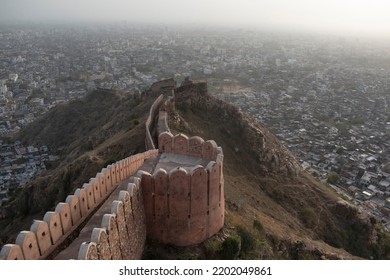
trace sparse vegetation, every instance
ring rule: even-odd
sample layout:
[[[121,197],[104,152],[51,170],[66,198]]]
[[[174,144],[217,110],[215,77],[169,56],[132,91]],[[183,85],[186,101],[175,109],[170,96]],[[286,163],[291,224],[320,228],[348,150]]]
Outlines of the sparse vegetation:
[[[237,258],[240,252],[240,247],[241,241],[239,237],[237,236],[229,236],[223,241],[220,253],[221,258],[227,260],[232,260]]]
[[[333,172],[332,172],[328,174],[327,178],[327,182],[330,184],[337,184],[340,179],[339,175],[337,173]]]
[[[316,224],[317,220],[317,218],[312,208],[308,207],[305,207],[300,213],[300,217],[304,225],[309,228],[314,228]]]
[[[219,253],[222,248],[222,243],[220,240],[212,238],[210,238],[204,242],[205,251],[206,253],[206,257],[209,259],[216,259]]]
[[[259,231],[260,232],[264,231],[263,230],[263,226],[260,221],[256,220],[254,220],[253,223],[253,228]]]
[[[141,104],[141,97],[134,98],[130,95],[111,91],[101,91],[97,90],[84,98],[65,105],[57,106],[22,130],[16,137],[24,142],[39,145],[48,145],[53,152],[60,156],[60,159],[51,166],[47,161],[48,170],[12,196],[8,204],[1,208],[6,217],[0,220],[0,235],[5,243],[14,241],[17,233],[31,226],[32,215],[37,215],[36,219],[41,219],[45,211],[53,210],[56,203],[63,201],[76,188],[80,187],[104,167],[111,163],[135,153],[143,151],[144,147],[144,132],[141,126],[131,126],[144,118],[149,111],[153,98],[146,98]],[[135,119],[129,124],[129,119]]]

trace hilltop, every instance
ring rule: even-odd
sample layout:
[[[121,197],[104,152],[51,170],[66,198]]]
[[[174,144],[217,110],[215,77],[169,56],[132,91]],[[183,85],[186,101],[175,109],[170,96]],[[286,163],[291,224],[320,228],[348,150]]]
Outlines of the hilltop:
[[[169,126],[173,132],[182,132],[188,135],[199,135],[206,139],[213,139],[223,148],[226,209],[225,227],[219,234],[199,246],[183,249],[149,242],[144,258],[254,258],[278,259],[365,258],[389,258],[390,240],[377,221],[343,200],[332,190],[303,171],[295,158],[268,129],[234,107],[214,98],[207,93],[207,84],[187,82],[177,89],[176,110],[169,115]],[[152,88],[140,97],[113,91],[95,91],[83,99],[56,107],[22,131],[17,137],[27,143],[45,144],[62,157],[58,163],[15,195],[5,210],[7,218],[0,221],[3,242],[13,239],[18,231],[28,227],[33,217],[42,216],[43,212],[51,209],[77,186],[88,180],[109,163],[144,150],[145,133],[144,128],[147,113],[159,90]]]

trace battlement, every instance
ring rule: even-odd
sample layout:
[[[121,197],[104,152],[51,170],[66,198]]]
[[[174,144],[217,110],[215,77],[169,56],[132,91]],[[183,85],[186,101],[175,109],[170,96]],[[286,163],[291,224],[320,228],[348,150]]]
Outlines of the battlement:
[[[222,153],[216,154],[216,161],[212,160],[202,160],[202,158],[195,158],[178,154],[165,154],[159,155],[162,159],[153,174],[147,172],[139,171],[137,175],[141,178],[141,184],[143,192],[145,208],[147,235],[151,238],[156,239],[164,243],[173,244],[180,246],[185,246],[198,244],[215,234],[223,227],[224,221],[224,195],[223,172],[223,158],[222,151],[218,150]]]
[[[80,188],[76,188],[75,193],[67,196],[66,201],[58,204],[54,211],[50,211],[45,214],[42,220],[34,220],[30,230],[20,232],[16,239],[15,244],[8,244],[3,247],[0,253],[0,259],[14,260],[17,259],[46,259],[67,240],[69,236],[81,226],[85,221],[91,217],[96,209],[100,207],[103,201],[113,192],[120,182],[131,176],[141,167],[145,160],[158,156],[158,150],[149,150],[149,151],[132,156],[119,161],[104,168],[92,178]]]

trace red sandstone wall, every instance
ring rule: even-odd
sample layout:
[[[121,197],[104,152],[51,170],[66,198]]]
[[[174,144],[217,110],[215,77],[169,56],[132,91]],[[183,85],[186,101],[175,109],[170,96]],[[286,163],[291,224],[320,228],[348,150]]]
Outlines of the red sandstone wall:
[[[179,154],[201,158],[205,160],[212,161],[216,161],[218,153],[223,153],[217,150],[221,147],[218,147],[214,140],[210,140],[204,141],[200,136],[194,136],[190,138],[182,134],[173,135],[169,132],[164,132],[159,135],[158,140],[158,148],[160,153],[172,153]]]
[[[106,167],[81,188],[76,189],[75,193],[68,196],[65,203],[59,203],[54,212],[50,211],[45,214],[42,221],[34,220],[30,230],[21,232],[16,239],[15,244],[8,244],[3,247],[0,253],[0,259],[44,259],[49,255],[68,238],[71,233],[81,225],[93,210],[100,206],[101,202],[116,188],[120,181],[129,177],[143,164],[144,160],[158,156],[158,150],[151,150],[146,152],[129,157]],[[99,238],[103,244],[106,239],[103,234],[108,234],[108,239],[115,237],[109,237],[115,234],[115,226],[117,229],[119,245],[123,249],[126,244],[126,237],[127,235],[132,248],[131,259],[138,259],[142,255],[145,237],[145,218],[143,200],[139,187],[139,180],[134,179],[135,182],[129,190],[129,201],[127,202],[122,199],[123,205],[117,206],[113,212],[115,218],[106,217],[107,226],[112,226],[112,230],[105,228],[106,233],[99,232]],[[100,247],[84,245],[82,251],[93,259],[92,251],[96,251],[99,259],[109,257],[107,256],[100,256]],[[122,195],[126,198],[126,193]]]
[[[173,170],[168,174],[165,170],[159,169],[152,175],[143,171],[138,174],[141,179],[141,187],[143,191],[146,217],[147,235],[162,242],[173,244],[180,246],[186,246],[200,243],[215,234],[223,227],[224,221],[224,208],[223,177],[221,172],[223,163],[221,156],[219,162],[211,161],[207,167],[197,166],[188,173],[184,169],[178,168]]]

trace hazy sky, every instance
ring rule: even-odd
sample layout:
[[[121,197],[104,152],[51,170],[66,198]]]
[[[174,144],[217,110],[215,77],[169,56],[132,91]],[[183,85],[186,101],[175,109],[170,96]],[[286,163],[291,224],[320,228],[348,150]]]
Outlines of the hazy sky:
[[[137,22],[170,23],[194,23],[219,25],[254,26],[268,28],[295,28],[305,30],[311,30],[356,33],[390,36],[390,0],[0,0],[0,20],[127,20]]]

